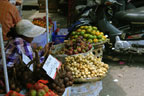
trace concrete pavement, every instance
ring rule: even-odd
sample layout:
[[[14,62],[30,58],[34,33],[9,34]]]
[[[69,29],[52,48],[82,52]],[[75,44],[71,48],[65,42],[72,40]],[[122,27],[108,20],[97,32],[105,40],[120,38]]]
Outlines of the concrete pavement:
[[[131,66],[126,65],[128,64],[120,65],[119,63],[111,62],[106,62],[110,65],[110,69],[108,74],[105,79],[104,77],[103,84],[103,89],[101,93],[100,92],[100,96],[144,96],[144,76],[143,78],[144,74],[144,65],[143,65],[144,63],[135,63],[131,64]],[[119,82],[114,82],[115,79],[119,80],[117,81]]]

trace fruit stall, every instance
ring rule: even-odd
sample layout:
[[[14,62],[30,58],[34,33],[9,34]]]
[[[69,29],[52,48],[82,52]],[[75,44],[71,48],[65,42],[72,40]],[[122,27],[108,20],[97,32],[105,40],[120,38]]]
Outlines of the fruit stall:
[[[99,93],[102,89],[102,82],[101,80],[105,77],[107,73],[109,68],[108,64],[105,64],[102,60],[102,48],[104,44],[107,40],[107,37],[94,26],[80,26],[80,27],[72,32],[71,33],[68,39],[69,40],[63,40],[63,42],[58,44],[52,43],[50,43],[49,53],[45,56],[45,58],[44,62],[40,63],[40,58],[38,54],[42,49],[42,47],[40,46],[36,46],[35,51],[34,49],[36,55],[34,59],[31,61],[26,60],[26,58],[22,57],[20,57],[20,63],[16,64],[13,68],[8,68],[8,78],[11,91],[5,96],[13,96],[13,94],[15,94],[14,96],[24,96],[22,95],[29,96],[89,96],[98,96]],[[35,18],[32,22],[37,25],[44,27],[46,27],[45,21],[46,23],[45,17],[41,19],[39,18]],[[5,92],[6,86],[5,88],[4,80],[4,76],[0,76],[0,81],[1,79],[0,86],[1,84],[0,94]],[[101,47],[101,52],[100,52],[94,53],[96,52],[94,51]],[[49,24],[49,29],[53,29],[52,27],[52,23]],[[69,91],[68,93],[66,92]]]
[[[40,36],[34,39],[33,45],[35,54],[35,58],[33,60],[29,60],[28,56],[23,56],[19,57],[20,62],[15,64],[14,67],[8,68],[6,67],[5,56],[4,50],[1,50],[4,55],[3,60],[4,70],[0,70],[0,74],[1,73],[6,75],[0,75],[0,94],[7,94],[4,96],[99,96],[99,94],[102,89],[102,79],[106,76],[108,72],[109,66],[102,61],[103,53],[103,46],[108,40],[107,36],[105,36],[103,32],[100,32],[96,26],[83,25],[72,31],[69,35],[67,40],[65,40],[66,34],[58,35],[59,30],[56,27],[56,23],[55,25],[52,19],[48,18],[48,10],[46,10],[47,14],[45,17],[38,18],[34,18],[32,22],[36,25],[47,28],[47,32]],[[40,58],[39,53],[43,48],[47,44],[49,44],[48,54],[44,55],[44,61],[40,63]],[[4,49],[2,37],[1,37],[1,48]]]

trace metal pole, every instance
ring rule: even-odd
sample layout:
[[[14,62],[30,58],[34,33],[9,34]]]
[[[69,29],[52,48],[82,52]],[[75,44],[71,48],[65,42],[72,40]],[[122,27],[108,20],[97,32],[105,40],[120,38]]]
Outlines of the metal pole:
[[[8,74],[7,72],[6,59],[5,52],[4,45],[2,31],[2,27],[0,23],[0,39],[1,47],[2,59],[3,63],[2,61],[3,65],[4,75],[5,79],[6,91],[8,93],[10,89],[9,88]]]
[[[49,32],[49,23],[48,12],[49,14],[48,9],[48,0],[46,0],[46,23],[47,27],[46,25],[47,31],[47,43],[48,43],[50,39]]]

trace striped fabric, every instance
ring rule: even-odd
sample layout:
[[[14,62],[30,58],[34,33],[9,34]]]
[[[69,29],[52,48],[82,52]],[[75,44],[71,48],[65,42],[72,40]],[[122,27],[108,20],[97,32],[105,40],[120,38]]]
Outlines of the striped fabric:
[[[3,36],[4,40],[8,40],[7,36],[6,36],[10,29],[12,27],[21,20],[21,18],[18,11],[16,7],[8,2],[8,0],[0,0],[0,22],[2,25]]]
[[[30,58],[32,60],[35,55],[32,49],[31,44],[27,42],[21,38],[16,38],[15,40],[11,40],[11,42],[9,42],[8,46],[6,48],[6,57],[7,61],[5,62],[7,62],[7,66],[10,67],[14,67],[12,66],[16,63],[20,63],[19,62],[20,55],[21,57],[23,53],[24,54]],[[43,62],[44,58],[44,56],[41,56],[45,53],[43,51],[39,53],[39,54],[41,58],[40,57],[40,62]]]

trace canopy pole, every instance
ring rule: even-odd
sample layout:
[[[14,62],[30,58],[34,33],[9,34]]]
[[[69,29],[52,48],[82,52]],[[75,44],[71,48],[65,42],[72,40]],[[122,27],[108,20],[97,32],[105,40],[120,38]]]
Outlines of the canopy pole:
[[[46,22],[47,34],[47,42],[48,44],[50,39],[49,32],[49,22],[48,13],[49,15],[48,8],[48,0],[46,0]]]
[[[2,27],[0,23],[0,41],[1,45],[0,43],[1,48],[2,58],[3,67],[5,80],[6,90],[7,94],[8,93],[10,89],[9,88],[8,74],[7,69],[6,62],[6,58],[5,53],[4,44],[2,32]]]

